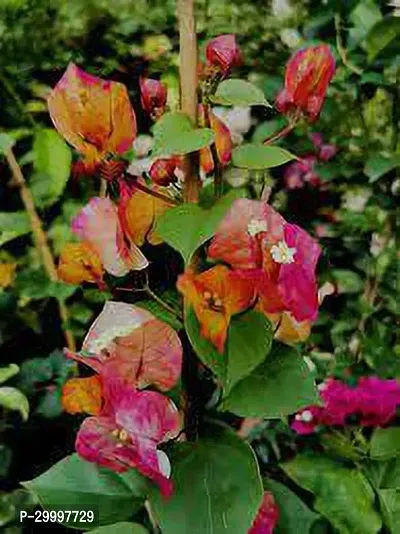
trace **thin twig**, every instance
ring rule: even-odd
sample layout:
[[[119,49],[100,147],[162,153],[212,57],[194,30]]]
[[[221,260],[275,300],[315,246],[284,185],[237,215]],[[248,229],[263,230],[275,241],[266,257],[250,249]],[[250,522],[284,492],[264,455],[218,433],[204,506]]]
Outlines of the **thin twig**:
[[[334,19],[335,28],[336,34],[336,46],[341,59],[343,63],[347,68],[353,72],[358,75],[363,75],[363,70],[352,63],[348,60],[347,56],[347,52],[343,44],[341,36],[341,29],[340,27],[341,23],[341,19],[340,14],[335,14]]]
[[[182,316],[175,308],[171,306],[155,293],[152,291],[148,285],[145,285],[143,289],[148,295],[165,309],[176,316],[178,319],[182,320]]]
[[[295,127],[297,123],[297,120],[296,122],[292,122],[287,125],[279,131],[273,134],[266,138],[263,142],[264,145],[268,145],[274,142],[283,137],[287,136]]]
[[[43,229],[42,223],[35,206],[32,194],[26,183],[20,167],[11,148],[5,149],[5,155],[14,179],[15,184],[19,187],[21,199],[24,205],[25,210],[28,215],[30,222],[36,247],[42,259],[44,268],[51,281],[58,281],[56,265],[51,251],[48,242],[46,234]],[[64,334],[68,347],[71,351],[75,351],[76,347],[74,338],[72,332],[64,326],[68,320],[68,311],[64,302],[58,301],[60,317],[62,321]]]

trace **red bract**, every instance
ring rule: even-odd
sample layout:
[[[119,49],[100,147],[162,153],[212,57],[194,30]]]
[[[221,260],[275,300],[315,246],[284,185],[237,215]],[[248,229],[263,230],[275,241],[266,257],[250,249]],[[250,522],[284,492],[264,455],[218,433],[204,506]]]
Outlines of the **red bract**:
[[[209,41],[206,48],[206,55],[207,63],[212,66],[218,67],[225,76],[232,68],[240,65],[242,62],[241,52],[236,42],[235,34],[226,34],[225,35],[221,35]]]
[[[158,80],[149,78],[140,78],[141,103],[143,108],[148,114],[154,118],[158,118],[163,113],[167,100],[167,89],[165,85]]]
[[[128,273],[131,269],[142,270],[148,266],[148,261],[137,246],[131,242],[129,247],[124,238],[118,216],[117,208],[109,198],[94,197],[89,202],[79,213],[73,220],[71,226],[73,232],[82,240],[89,242],[100,258],[105,270],[115,276],[122,276]]]
[[[120,302],[109,301],[105,305],[101,313],[91,327],[84,341],[81,355],[66,351],[68,356],[83,363],[102,375],[118,377],[126,383],[139,389],[152,385],[165,392],[176,385],[181,373],[182,355],[182,345],[176,332],[168,325],[157,319],[150,313],[136,306]]]
[[[48,106],[51,118],[57,130],[83,157],[83,165],[75,166],[75,172],[90,174],[94,172],[107,155],[120,155],[127,151],[131,146],[136,134],[136,119],[130,103],[128,94],[125,86],[119,83],[99,78],[86,73],[74,64],[70,63],[66,71],[48,98]]]
[[[149,171],[149,174],[153,182],[161,186],[167,186],[177,181],[177,177],[175,174],[175,170],[179,163],[179,158],[160,158],[155,161],[152,165]]]
[[[276,99],[276,105],[279,111],[285,114],[293,114],[298,110],[308,117],[309,121],[312,122],[316,120],[321,110],[329,83],[335,72],[335,61],[328,45],[324,44],[307,48],[296,52],[289,61],[286,68],[284,89],[281,90]]]
[[[234,269],[239,270],[242,276],[252,279],[260,299],[261,308],[267,315],[286,311],[292,313],[296,321],[315,320],[318,310],[317,286],[315,276],[315,269],[321,250],[316,241],[306,232],[297,226],[288,223],[270,206],[262,201],[239,199],[234,202],[219,226],[208,250],[208,254],[211,258],[224,261]]]
[[[172,482],[169,480],[170,466],[166,453],[157,449],[158,444],[178,436],[181,426],[178,410],[170,399],[155,391],[137,391],[123,382],[107,376],[104,380],[106,385],[104,389],[105,395],[105,406],[99,416],[86,418],[81,426],[76,439],[76,450],[80,456],[86,460],[109,468],[117,472],[124,472],[131,468],[135,468],[142,474],[157,483],[162,493],[167,496],[171,494],[173,490]]]
[[[279,509],[277,505],[271,492],[266,491],[264,494],[263,500],[252,526],[248,532],[248,534],[272,534],[277,523],[279,519]]]

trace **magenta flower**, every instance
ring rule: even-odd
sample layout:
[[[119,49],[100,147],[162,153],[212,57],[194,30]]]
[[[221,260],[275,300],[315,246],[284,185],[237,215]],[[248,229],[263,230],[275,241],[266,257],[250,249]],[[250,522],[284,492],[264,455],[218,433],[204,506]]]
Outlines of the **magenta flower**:
[[[118,215],[117,208],[109,198],[94,197],[89,202],[72,221],[72,231],[81,239],[90,243],[100,257],[105,270],[114,276],[122,276],[126,274],[131,270],[142,270],[148,266],[148,261],[138,247],[133,243],[127,244],[124,237]]]
[[[383,426],[389,423],[396,415],[397,408],[400,404],[400,383],[394,379],[382,380],[376,377],[361,377],[356,386],[352,387],[339,380],[330,378],[319,386],[320,394],[323,404],[322,406],[311,406],[298,412],[290,426],[299,434],[308,434],[314,432],[319,425],[330,426],[343,426],[347,424],[351,416],[358,418],[358,423],[363,426]]]
[[[116,472],[124,472],[131,468],[136,469],[143,475],[154,481],[159,487],[163,495],[168,496],[173,493],[173,485],[169,479],[170,473],[170,465],[167,455],[158,449],[159,444],[174,438],[179,434],[181,426],[180,416],[176,407],[168,397],[153,391],[138,391],[119,380],[103,376],[103,392],[105,404],[102,410],[98,416],[86,418],[79,429],[75,444],[77,453],[86,460],[108,468]]]
[[[252,526],[248,532],[248,534],[272,534],[279,519],[279,509],[277,505],[271,492],[265,491],[262,503],[259,509],[256,517],[254,521]]]
[[[262,201],[239,199],[234,202],[219,226],[208,250],[209,257],[216,260],[221,260],[238,270],[243,277],[248,277],[254,280],[256,291],[260,298],[260,307],[264,313],[271,314],[286,311],[290,312],[297,321],[315,320],[318,310],[317,285],[315,275],[315,269],[321,250],[316,241],[306,232],[297,226],[288,223],[270,206]]]

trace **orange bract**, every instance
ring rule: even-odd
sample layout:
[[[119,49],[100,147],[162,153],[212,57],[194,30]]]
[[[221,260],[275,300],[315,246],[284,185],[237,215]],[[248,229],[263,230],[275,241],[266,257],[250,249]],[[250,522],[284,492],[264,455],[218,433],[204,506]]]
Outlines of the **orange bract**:
[[[208,112],[209,124],[215,135],[215,146],[218,159],[221,165],[225,166],[230,162],[232,150],[232,142],[229,130],[225,124],[210,111]],[[214,169],[214,164],[212,152],[209,146],[200,150],[200,167],[206,174],[212,172]],[[207,126],[205,116],[204,105],[199,105],[199,125],[203,127]]]
[[[9,286],[13,281],[16,269],[16,264],[14,263],[1,263],[0,266],[0,288],[5,288]]]
[[[232,315],[242,312],[252,305],[254,297],[254,284],[250,281],[239,277],[235,272],[224,266],[219,265],[197,275],[189,270],[179,277],[177,287],[193,308],[201,327],[201,335],[215,346],[219,352],[223,353],[229,325]]]
[[[311,329],[311,321],[305,321],[299,322],[294,319],[292,315],[286,312],[279,314],[265,314],[272,323],[275,329],[277,327],[274,338],[286,344],[292,344],[305,341],[309,337]]]
[[[102,281],[104,272],[100,258],[96,252],[90,244],[86,242],[69,243],[64,247],[59,260],[58,272],[60,279],[67,283],[78,284],[85,282],[101,283]]]
[[[67,412],[72,414],[84,412],[93,415],[97,415],[100,413],[102,402],[102,392],[100,378],[96,375],[86,378],[74,378],[67,381],[63,387],[62,396],[62,405]]]
[[[130,103],[126,87],[119,83],[102,79],[88,74],[71,62],[65,73],[48,98],[48,107],[53,123],[59,132],[84,158],[85,170],[89,173],[93,172],[100,161],[108,154],[118,155],[123,153],[129,149],[136,135],[136,119]]]

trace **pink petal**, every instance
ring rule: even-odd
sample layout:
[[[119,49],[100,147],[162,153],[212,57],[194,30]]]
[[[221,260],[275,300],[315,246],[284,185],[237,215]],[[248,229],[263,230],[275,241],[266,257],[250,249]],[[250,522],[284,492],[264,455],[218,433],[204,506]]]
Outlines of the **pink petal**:
[[[248,534],[272,534],[279,519],[279,509],[277,505],[271,492],[265,491],[262,503],[259,509],[255,520],[254,521],[252,526],[248,532]]]
[[[282,238],[284,220],[274,209],[264,202],[245,199],[239,199],[234,201],[231,207],[218,227],[215,235],[208,249],[208,254],[210,258],[224,261],[234,268],[243,270],[260,268],[262,260],[261,240],[266,233],[262,232],[254,236],[250,235],[248,227],[250,222],[257,221],[265,223],[268,234],[268,238],[274,242]]]
[[[128,273],[132,269],[143,269],[148,266],[148,262],[138,247],[132,245],[129,249],[125,243],[119,221],[116,207],[109,198],[94,197],[89,202],[72,221],[72,231],[83,240],[89,241],[95,249],[99,255],[106,271],[115,276],[122,276]]]

